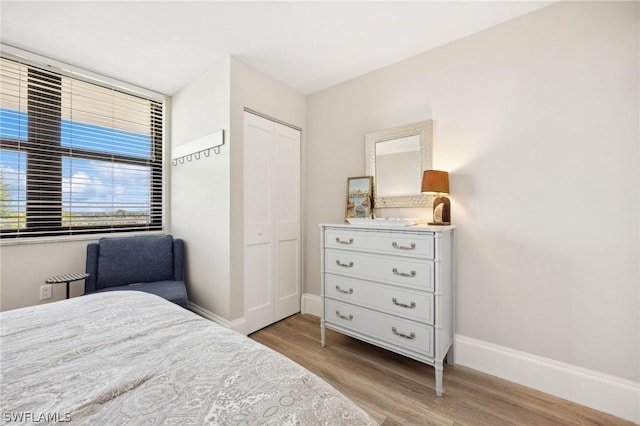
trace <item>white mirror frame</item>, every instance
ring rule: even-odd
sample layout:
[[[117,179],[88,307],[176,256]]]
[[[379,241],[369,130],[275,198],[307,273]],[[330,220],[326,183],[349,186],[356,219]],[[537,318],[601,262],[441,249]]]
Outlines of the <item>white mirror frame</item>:
[[[366,167],[367,175],[374,177],[374,208],[418,207],[426,207],[432,205],[434,196],[420,193],[414,195],[392,196],[378,197],[376,194],[376,143],[417,135],[420,137],[420,145],[421,171],[432,169],[433,159],[433,119],[401,126],[381,130],[366,134],[365,138],[366,150]]]

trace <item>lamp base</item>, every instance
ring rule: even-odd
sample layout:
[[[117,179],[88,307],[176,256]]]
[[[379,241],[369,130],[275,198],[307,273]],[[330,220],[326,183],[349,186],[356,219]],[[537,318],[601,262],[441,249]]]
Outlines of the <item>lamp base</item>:
[[[450,201],[447,197],[439,195],[433,201],[433,222],[429,222],[429,225],[451,225],[450,205]]]

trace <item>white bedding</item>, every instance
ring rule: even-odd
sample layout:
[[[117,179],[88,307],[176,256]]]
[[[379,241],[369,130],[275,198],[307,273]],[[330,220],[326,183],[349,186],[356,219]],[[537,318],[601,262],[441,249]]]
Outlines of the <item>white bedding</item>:
[[[365,412],[317,376],[283,356],[235,332],[217,325],[156,296],[136,291],[119,291],[89,295],[58,302],[0,313],[0,404],[3,423],[17,421],[42,424],[55,420],[94,425],[184,424],[252,425],[258,424],[299,425],[376,424]]]

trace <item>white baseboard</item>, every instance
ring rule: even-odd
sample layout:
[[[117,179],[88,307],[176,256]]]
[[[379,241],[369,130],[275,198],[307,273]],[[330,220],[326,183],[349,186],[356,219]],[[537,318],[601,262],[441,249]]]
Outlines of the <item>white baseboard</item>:
[[[246,320],[244,317],[231,321],[227,320],[212,312],[192,302],[188,302],[188,308],[195,313],[222,326],[233,330],[245,335],[247,334],[246,329]]]
[[[316,316],[321,317],[322,305],[322,300],[320,296],[308,293],[304,293],[302,296],[302,301],[301,312],[304,314],[311,314]]]
[[[473,369],[505,379],[610,414],[640,424],[640,384],[629,380],[545,358],[456,334],[455,343],[455,362]]]

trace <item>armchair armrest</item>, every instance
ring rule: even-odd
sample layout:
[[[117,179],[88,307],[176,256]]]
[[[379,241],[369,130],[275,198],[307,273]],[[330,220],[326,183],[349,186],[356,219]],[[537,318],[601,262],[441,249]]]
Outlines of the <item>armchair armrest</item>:
[[[173,239],[173,248],[174,252],[173,256],[174,266],[174,280],[179,281],[184,281],[184,241],[181,239]]]
[[[89,243],[87,247],[86,272],[90,274],[88,278],[85,281],[85,294],[93,293],[97,290],[96,286],[97,278],[98,261],[99,253],[99,243]]]

